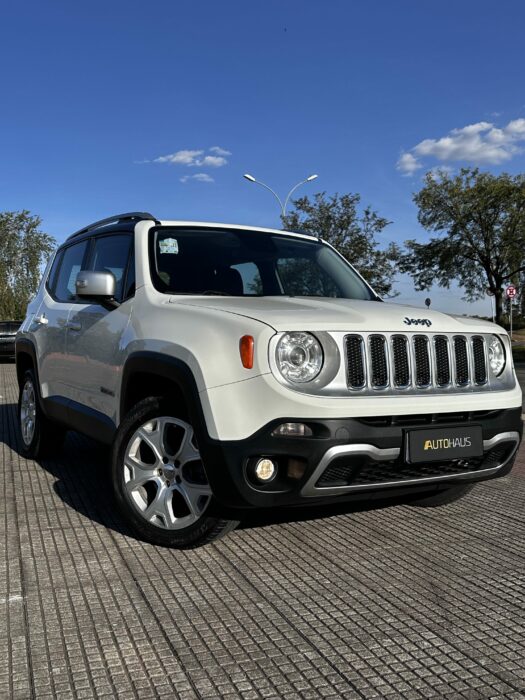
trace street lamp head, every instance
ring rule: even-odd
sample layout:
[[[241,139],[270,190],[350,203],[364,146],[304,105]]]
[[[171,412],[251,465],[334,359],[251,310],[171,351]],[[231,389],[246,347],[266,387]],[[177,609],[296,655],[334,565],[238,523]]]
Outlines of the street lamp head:
[[[246,173],[242,176],[246,179],[251,182],[256,182],[256,179],[251,175],[247,173]]]
[[[314,180],[318,178],[318,174],[313,174],[308,177],[307,177],[306,181],[309,182]]]

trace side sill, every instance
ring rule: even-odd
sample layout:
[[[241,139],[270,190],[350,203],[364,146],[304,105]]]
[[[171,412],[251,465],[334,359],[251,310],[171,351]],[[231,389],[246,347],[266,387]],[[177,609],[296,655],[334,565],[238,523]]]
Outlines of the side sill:
[[[116,427],[113,421],[106,415],[84,405],[59,396],[53,396],[42,399],[44,413],[51,419],[71,430],[77,431],[101,443],[109,445],[113,442],[116,431]]]

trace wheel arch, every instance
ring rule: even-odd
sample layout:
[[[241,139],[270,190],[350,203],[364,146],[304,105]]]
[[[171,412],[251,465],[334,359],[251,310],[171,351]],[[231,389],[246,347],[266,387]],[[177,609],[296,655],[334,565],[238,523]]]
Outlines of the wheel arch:
[[[150,351],[137,351],[129,356],[124,365],[122,376],[119,409],[119,423],[133,406],[142,399],[153,395],[166,397],[181,405],[181,409],[191,421],[201,434],[209,437],[202,407],[199,397],[198,386],[192,371],[185,362],[177,358]]]
[[[16,341],[15,348],[16,374],[19,387],[21,387],[23,380],[26,371],[30,369],[34,371],[38,386],[37,387],[39,395],[40,397],[40,385],[38,371],[37,355],[35,347],[32,341],[23,338]]]

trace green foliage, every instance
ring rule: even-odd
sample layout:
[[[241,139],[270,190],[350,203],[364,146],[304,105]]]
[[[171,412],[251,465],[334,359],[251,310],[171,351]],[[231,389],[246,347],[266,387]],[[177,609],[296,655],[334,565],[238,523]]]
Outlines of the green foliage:
[[[290,230],[303,231],[319,237],[333,245],[363,276],[381,296],[391,294],[393,280],[395,273],[395,262],[400,254],[398,248],[392,243],[384,249],[380,249],[376,238],[390,222],[368,207],[359,213],[360,194],[337,194],[328,197],[324,192],[315,194],[312,201],[306,196],[293,201],[294,211],[282,218],[284,228]]]
[[[426,243],[410,240],[406,242],[407,252],[400,258],[400,270],[411,274],[418,290],[429,289],[433,283],[448,288],[452,280],[456,280],[465,291],[465,298],[470,301],[483,297],[489,288],[495,296],[497,321],[502,317],[503,286],[516,279],[523,265],[525,254],[525,175],[512,176],[506,173],[497,176],[474,169],[464,168],[454,178],[445,172],[427,173],[423,188],[413,196],[419,210],[418,219],[424,229],[438,233]]]
[[[25,210],[20,212],[0,212],[0,319],[20,319],[24,318],[28,302],[34,295],[38,287],[42,271],[42,265],[53,250],[56,244],[55,239],[40,230],[41,219]]]

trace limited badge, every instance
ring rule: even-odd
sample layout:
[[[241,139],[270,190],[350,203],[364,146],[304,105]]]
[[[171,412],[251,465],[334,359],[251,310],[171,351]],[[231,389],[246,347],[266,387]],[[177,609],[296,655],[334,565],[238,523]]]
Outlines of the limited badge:
[[[179,250],[178,245],[178,241],[173,238],[167,238],[159,241],[159,249],[161,254],[178,254]]]

